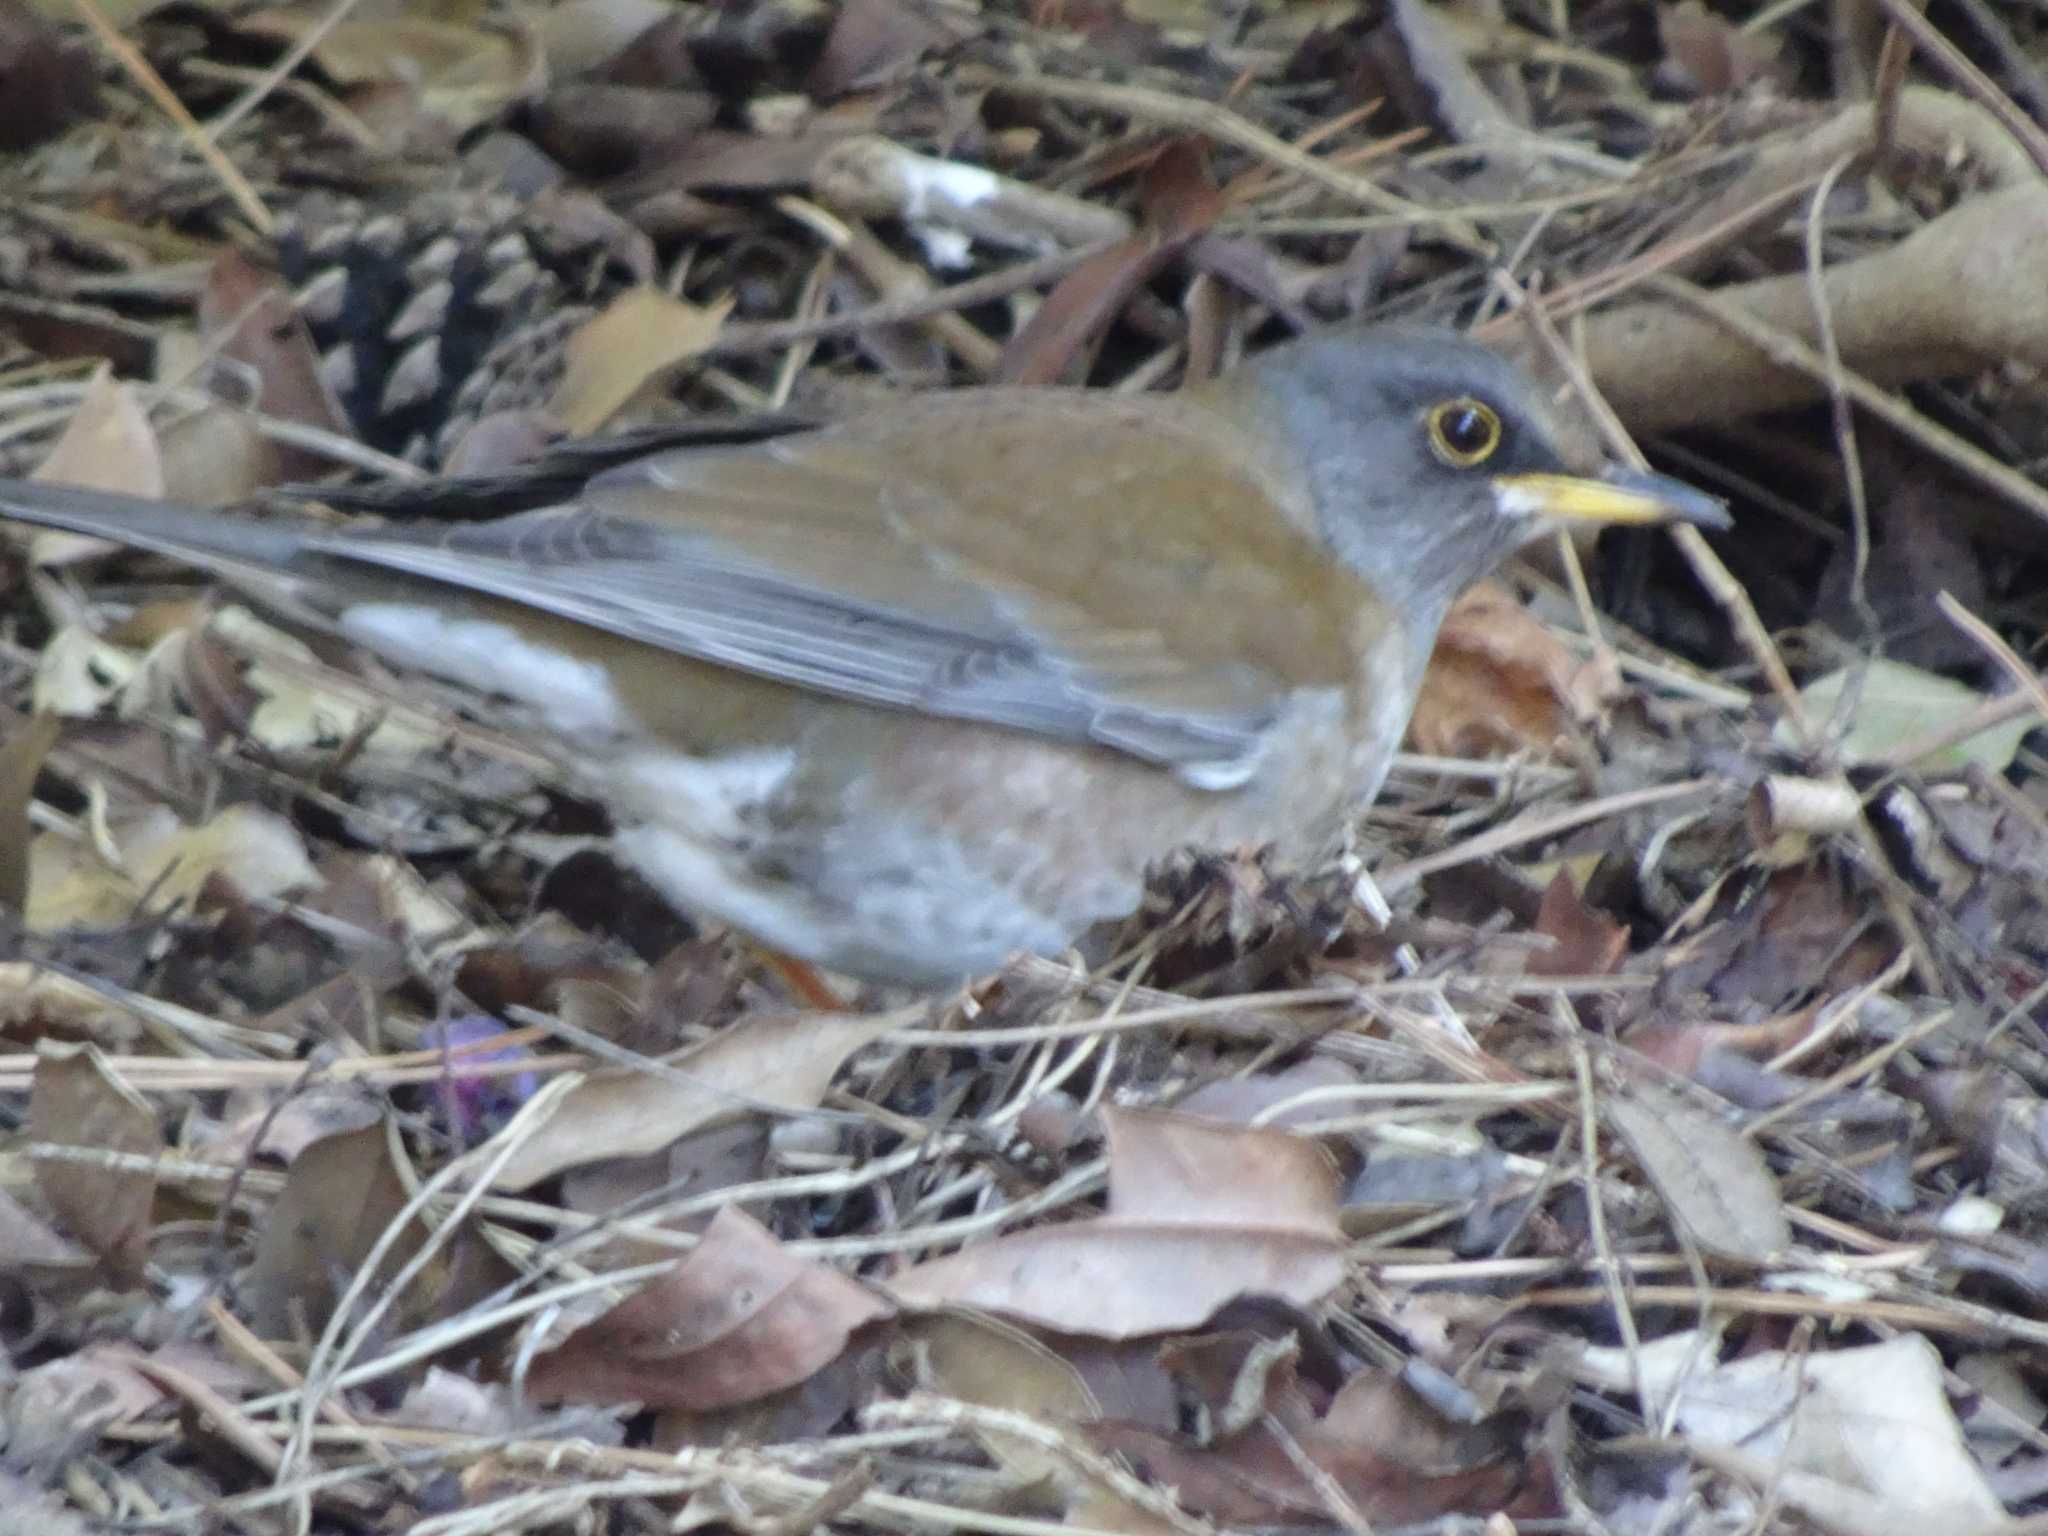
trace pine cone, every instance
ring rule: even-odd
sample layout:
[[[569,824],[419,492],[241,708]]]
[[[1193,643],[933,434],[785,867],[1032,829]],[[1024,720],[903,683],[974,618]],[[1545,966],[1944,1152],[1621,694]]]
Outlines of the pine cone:
[[[417,462],[437,465],[468,426],[485,411],[543,404],[560,373],[562,344],[595,304],[629,283],[650,278],[654,259],[647,239],[587,196],[551,193],[528,201],[492,191],[422,193],[387,208],[345,198],[312,199],[279,225],[277,259],[321,350],[323,371],[365,442]]]

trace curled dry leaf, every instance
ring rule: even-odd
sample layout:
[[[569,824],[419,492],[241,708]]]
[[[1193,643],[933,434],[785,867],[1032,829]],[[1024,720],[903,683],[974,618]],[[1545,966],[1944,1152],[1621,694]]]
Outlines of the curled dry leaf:
[[[1453,605],[1440,633],[1409,725],[1408,738],[1418,752],[1447,757],[1486,757],[1523,751],[1550,754],[1570,735],[1577,721],[1597,721],[1620,694],[1620,680],[1575,657],[1550,630],[1525,610],[1502,585],[1487,580],[1471,588]]]
[[[64,1045],[46,1041],[39,1046],[29,1107],[29,1130],[33,1141],[78,1149],[108,1162],[40,1157],[35,1163],[37,1184],[62,1225],[102,1259],[117,1282],[132,1283],[140,1278],[146,1261],[157,1179],[151,1168],[120,1161],[125,1158],[153,1159],[164,1151],[156,1114],[147,1102],[118,1078],[98,1049],[90,1044]]]
[[[1210,179],[1204,155],[1192,140],[1170,143],[1149,170],[1145,180],[1145,226],[1084,263],[1059,282],[1004,351],[995,377],[998,383],[1047,384],[1061,378],[1075,358],[1107,329],[1135,292],[1211,228],[1224,211],[1224,198]]]
[[[1449,1422],[1393,1374],[1367,1369],[1345,1382],[1319,1411],[1320,1398],[1298,1376],[1291,1361],[1243,1335],[1216,1335],[1200,1342],[1185,1363],[1212,1380],[1197,1393],[1208,1400],[1217,1433],[1206,1443],[1124,1423],[1091,1426],[1089,1439],[1146,1467],[1153,1478],[1173,1486],[1182,1505],[1208,1518],[1233,1525],[1325,1524],[1333,1517],[1332,1490],[1372,1524],[1411,1525],[1455,1515],[1511,1514],[1522,1519],[1556,1514],[1556,1496],[1542,1462],[1527,1455],[1531,1415],[1505,1410],[1475,1424]],[[1226,1408],[1214,1395],[1227,1386],[1232,1400]],[[1238,1356],[1235,1375],[1222,1371]]]
[[[417,97],[418,106],[460,132],[483,122],[538,86],[545,71],[538,38],[516,28],[479,25],[469,19],[449,20],[414,14],[349,19],[327,26],[329,7],[316,3],[275,7],[243,17],[236,23],[242,31],[294,44],[322,28],[310,56],[337,84],[366,91],[396,86]]]
[[[1019,1413],[1051,1426],[1082,1425],[1100,1418],[1100,1407],[1081,1370],[1028,1333],[995,1319],[960,1309],[947,1309],[905,1319],[891,1352],[919,1386],[948,1398]],[[1068,1463],[1037,1441],[992,1430],[978,1436],[993,1459],[1022,1481],[1063,1480],[1070,1470]]]
[[[700,1045],[664,1059],[669,1072],[658,1074],[627,1069],[593,1074],[569,1093],[553,1117],[511,1156],[495,1181],[498,1188],[521,1190],[565,1169],[600,1159],[652,1153],[696,1130],[769,1107],[797,1111],[814,1107],[848,1055],[911,1020],[911,1013],[763,1016],[739,1021]]]
[[[1285,1132],[1232,1127],[1167,1113],[1122,1109],[1103,1111],[1109,1149],[1109,1210],[1102,1218],[1011,1234],[916,1267],[897,1277],[891,1291],[908,1306],[962,1305],[1089,1337],[1124,1338],[1199,1326],[1227,1302],[1246,1295],[1275,1295],[1306,1307],[1329,1293],[1344,1277],[1344,1249],[1332,1161],[1318,1144]]]
[[[1628,928],[1585,901],[1569,874],[1561,869],[1546,888],[1534,927],[1536,932],[1554,940],[1553,948],[1532,954],[1528,968],[1532,976],[1606,975],[1616,971],[1629,950]]]
[[[1701,0],[1679,0],[1678,4],[1655,7],[1658,36],[1666,57],[1659,74],[1690,95],[1711,96],[1732,93],[1757,80],[1774,76],[1780,50],[1775,34],[1747,31],[1726,18],[1709,12]]]
[[[231,248],[214,261],[200,296],[199,315],[202,340],[210,352],[239,363],[254,372],[260,392],[253,405],[264,413],[342,436],[352,436],[345,411],[322,373],[312,337],[286,286]],[[327,471],[327,459],[308,450],[277,447],[265,468],[281,480],[307,478]]]
[[[535,1360],[526,1385],[535,1400],[609,1403],[632,1399],[650,1407],[708,1411],[754,1401],[804,1381],[840,1354],[854,1330],[894,1311],[885,1300],[839,1272],[793,1254],[736,1205],[723,1208],[695,1250],[678,1266]]]
[[[66,424],[63,434],[36,470],[35,480],[150,497],[165,495],[165,473],[157,438],[145,409],[133,390],[103,369],[96,373]],[[28,534],[31,563],[40,566],[63,565],[111,553],[117,547],[105,541],[57,531],[41,530]]]
[[[1768,1472],[1770,1485],[1787,1504],[1809,1515],[1822,1529],[1871,1536],[1975,1536],[2005,1527],[2005,1512],[1966,1447],[1945,1387],[1942,1359],[1925,1337],[1907,1333],[1876,1345],[1836,1350],[1768,1350],[1719,1364],[1713,1347],[1697,1348],[1689,1331],[1645,1346],[1638,1354],[1645,1390],[1661,1404],[1676,1398],[1677,1434],[1698,1449],[1738,1450]],[[1586,1350],[1576,1366],[1581,1379],[1615,1391],[1632,1391],[1633,1369],[1625,1349],[1598,1347]]]
[[[224,877],[246,898],[257,901],[319,884],[300,833],[280,816],[252,805],[230,806],[208,823],[185,828],[167,808],[158,808],[121,831],[117,839],[122,868],[111,867],[88,848],[49,833],[37,839],[31,850],[29,926],[39,932],[119,923],[133,918],[145,902],[153,913],[185,909],[213,877]]]
[[[644,389],[684,363],[702,354],[716,339],[732,301],[706,308],[673,298],[654,287],[630,288],[576,331],[567,343],[567,370],[548,409],[575,434],[589,434],[605,424]]]

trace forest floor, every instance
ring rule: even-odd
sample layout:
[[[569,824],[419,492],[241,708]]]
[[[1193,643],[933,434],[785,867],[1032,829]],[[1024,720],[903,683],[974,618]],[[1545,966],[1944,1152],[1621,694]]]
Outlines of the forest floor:
[[[1296,878],[1251,849],[1195,850],[1163,870],[1101,968],[1030,958],[934,997],[825,980],[823,999],[736,937],[672,912],[615,860],[555,747],[506,727],[490,701],[285,632],[171,563],[47,533],[0,546],[0,1531],[907,1532],[1526,1531],[1978,1536],[2048,1522],[2048,520],[2048,11],[2002,0],[1748,3],[1092,0],[567,0],[564,4],[0,2],[0,471],[219,505],[314,481],[343,510],[470,515],[567,483],[625,442],[851,414],[887,391],[1003,382],[1168,390],[1314,325],[1403,318],[1470,329],[1552,385],[1578,452],[1634,455],[1729,499],[1736,532],[1637,530],[1537,549],[1453,610],[1395,772],[1332,878]]]

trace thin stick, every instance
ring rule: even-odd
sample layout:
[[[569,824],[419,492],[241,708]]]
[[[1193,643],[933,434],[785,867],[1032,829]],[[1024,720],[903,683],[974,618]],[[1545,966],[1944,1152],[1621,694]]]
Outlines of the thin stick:
[[[1934,67],[1998,119],[2000,123],[2026,151],[2043,174],[2048,174],[2048,135],[2008,95],[1908,0],[1877,0],[1891,25],[1910,38]]]
[[[1452,848],[1401,863],[1378,873],[1375,878],[1383,892],[1398,893],[1428,876],[1532,842],[1543,840],[1600,819],[1722,788],[1724,781],[1715,777],[1702,777],[1675,783],[1621,793],[1549,814],[1519,817]]]
[[[1863,376],[1845,367],[1839,372],[1843,390],[1857,404],[1915,443],[2048,526],[2048,492],[2030,478],[1932,421]],[[1739,305],[1686,281],[1662,275],[1649,279],[1650,288],[1693,309],[1755,347],[1773,363],[1826,384],[1826,361],[1803,341],[1757,318]]]
[[[1221,104],[1142,87],[1033,75],[1007,75],[983,70],[965,72],[976,82],[1011,92],[1100,109],[1156,125],[1200,133],[1242,150],[1360,204],[1415,219],[1441,222],[1448,237],[1471,252],[1490,256],[1494,248],[1469,225],[1461,211],[1428,209],[1401,199],[1367,178],[1354,175],[1305,152]]]
[[[296,70],[357,5],[360,0],[337,0],[336,4],[300,37],[291,47],[260,75],[247,91],[202,130],[207,141],[215,144]]]
[[[93,0],[73,0],[74,7],[105,47],[136,83],[176,124],[185,140],[210,168],[246,218],[266,237],[274,232],[274,220],[253,187],[211,139],[139,51],[107,19]]]

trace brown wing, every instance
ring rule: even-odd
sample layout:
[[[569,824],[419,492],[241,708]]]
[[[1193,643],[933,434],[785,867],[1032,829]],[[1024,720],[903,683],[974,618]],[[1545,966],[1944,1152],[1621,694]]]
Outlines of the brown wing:
[[[662,454],[599,476],[574,504],[424,536],[417,528],[318,540],[312,548],[509,598],[679,653],[844,697],[1115,747],[1218,787],[1237,781],[1256,764],[1266,732],[1296,689],[1340,685],[1347,673],[1343,626],[1367,595],[1271,503],[1299,505],[1300,489],[1193,399],[1088,397],[1053,391],[984,391],[931,396],[839,428],[747,447]]]

